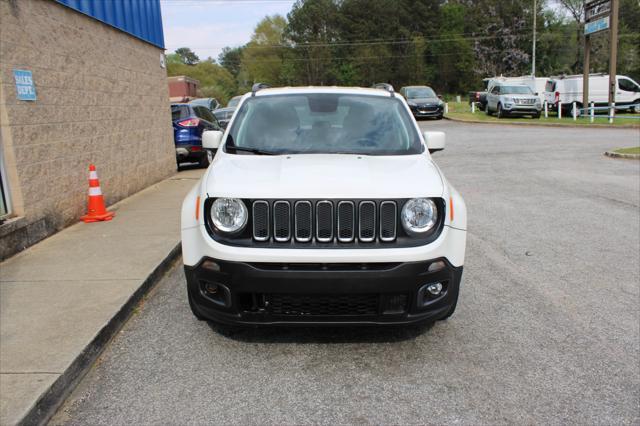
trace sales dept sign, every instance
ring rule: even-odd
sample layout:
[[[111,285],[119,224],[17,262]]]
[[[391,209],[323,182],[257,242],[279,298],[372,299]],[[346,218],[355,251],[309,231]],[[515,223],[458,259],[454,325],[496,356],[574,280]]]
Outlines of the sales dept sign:
[[[29,70],[13,70],[14,77],[16,86],[16,91],[18,100],[32,101],[36,101],[36,93],[35,86],[33,81],[32,72]]]

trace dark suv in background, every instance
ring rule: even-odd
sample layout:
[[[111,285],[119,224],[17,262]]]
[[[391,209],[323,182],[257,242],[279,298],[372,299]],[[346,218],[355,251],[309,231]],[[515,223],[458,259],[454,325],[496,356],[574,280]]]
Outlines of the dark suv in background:
[[[206,130],[221,130],[221,127],[213,113],[205,106],[181,103],[171,104],[171,110],[174,134],[174,140],[176,151],[176,158],[178,166],[182,163],[191,163],[195,162],[199,163],[201,167],[207,167],[212,160],[214,153],[210,150],[203,150],[202,145],[202,133]]]
[[[444,114],[444,102],[440,99],[438,97],[433,89],[427,86],[407,86],[400,89],[400,93],[406,100],[413,114],[416,119],[423,117],[432,117],[438,119],[442,119]]]

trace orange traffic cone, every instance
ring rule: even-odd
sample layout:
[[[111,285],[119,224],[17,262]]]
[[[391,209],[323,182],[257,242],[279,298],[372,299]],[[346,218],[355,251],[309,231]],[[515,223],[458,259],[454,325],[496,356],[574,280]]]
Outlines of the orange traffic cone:
[[[95,166],[92,163],[89,167],[89,182],[88,205],[88,213],[80,218],[86,223],[111,220],[115,214],[114,212],[110,212],[106,210],[103,197],[100,186]]]

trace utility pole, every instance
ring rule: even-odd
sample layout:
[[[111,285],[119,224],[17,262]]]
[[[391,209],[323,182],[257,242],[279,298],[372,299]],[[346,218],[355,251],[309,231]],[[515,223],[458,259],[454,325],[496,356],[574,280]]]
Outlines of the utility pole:
[[[587,109],[589,101],[589,85],[590,63],[590,52],[591,44],[590,35],[585,34],[584,39],[584,53],[583,76],[583,88],[582,107]]]
[[[536,70],[535,71],[536,63],[536,21],[537,13],[536,0],[533,0],[533,35],[532,58],[532,69],[531,73],[533,78],[535,78]]]
[[[610,27],[610,47],[609,70],[609,107],[612,108],[615,102],[615,96],[617,85],[616,75],[617,71],[616,67],[617,61],[617,49],[618,27],[619,0],[611,0],[611,11],[610,18],[611,22]]]

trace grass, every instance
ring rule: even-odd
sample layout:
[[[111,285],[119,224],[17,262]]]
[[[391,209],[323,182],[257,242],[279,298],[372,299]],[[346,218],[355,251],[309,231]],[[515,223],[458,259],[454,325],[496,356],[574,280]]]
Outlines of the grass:
[[[616,149],[614,152],[622,154],[633,154],[640,155],[640,146],[636,147],[635,147]]]
[[[594,123],[591,123],[589,117],[579,117],[575,122],[571,116],[558,118],[556,113],[550,111],[548,118],[544,118],[544,114],[538,119],[533,119],[528,116],[522,117],[510,117],[499,119],[494,115],[489,117],[484,111],[477,109],[475,113],[471,113],[471,108],[469,104],[464,102],[449,102],[449,112],[444,116],[455,119],[473,121],[478,121],[507,124],[512,123],[543,124],[570,125],[578,125],[601,124],[617,127],[632,127],[636,128],[640,127],[640,114],[622,113],[618,113],[620,118],[614,118],[614,124],[609,124],[607,117],[595,117]]]

